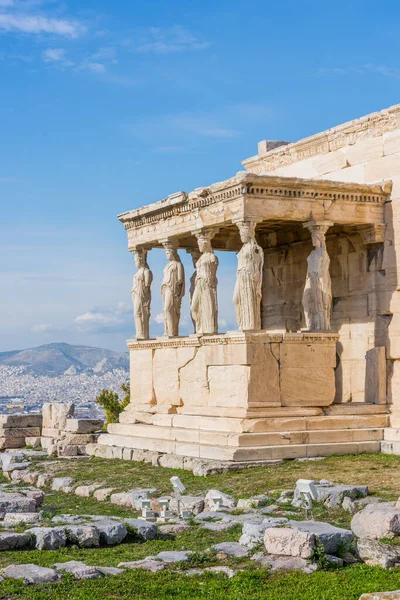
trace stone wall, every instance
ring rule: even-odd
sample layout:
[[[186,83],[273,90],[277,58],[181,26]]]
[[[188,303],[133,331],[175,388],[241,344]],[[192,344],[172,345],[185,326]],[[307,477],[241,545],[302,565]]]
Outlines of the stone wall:
[[[362,183],[381,183],[383,179],[393,181],[391,200],[385,204],[386,226],[384,245],[364,245],[357,231],[333,229],[328,234],[328,250],[330,255],[334,302],[333,327],[340,335],[339,353],[341,358],[336,373],[338,387],[336,402],[385,402],[385,397],[394,404],[394,411],[400,411],[400,295],[397,289],[400,266],[399,252],[400,236],[400,105],[373,114],[299,141],[268,151],[268,142],[260,142],[258,155],[243,162],[245,169],[255,173]],[[306,274],[306,258],[311,249],[311,244],[305,240],[306,236],[300,229],[289,232],[289,239],[277,239],[266,252],[263,323],[270,330],[277,329],[281,317],[291,331],[301,324],[300,302]],[[291,300],[284,305],[284,295]],[[382,359],[384,351],[386,356],[386,366]],[[381,383],[386,376],[386,387]]]

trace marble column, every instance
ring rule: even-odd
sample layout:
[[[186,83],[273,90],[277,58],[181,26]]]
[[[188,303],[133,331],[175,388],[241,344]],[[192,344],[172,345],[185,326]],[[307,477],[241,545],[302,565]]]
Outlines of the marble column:
[[[149,326],[151,302],[151,285],[153,276],[147,262],[147,250],[140,248],[136,248],[133,252],[135,263],[138,270],[134,276],[132,290],[132,297],[134,313],[134,318],[136,334],[136,339],[149,339]]]
[[[161,290],[163,305],[164,322],[165,330],[164,335],[168,337],[175,337],[179,335],[179,326],[181,310],[181,304],[185,291],[185,279],[184,268],[178,253],[178,243],[174,240],[163,240],[162,243],[165,249],[166,255],[168,262],[164,269]]]
[[[206,334],[216,334],[218,330],[217,276],[216,275],[219,262],[213,251],[211,243],[211,239],[215,235],[215,231],[206,229],[199,232],[195,232],[198,242],[198,246],[201,254],[196,263],[196,274],[193,293],[191,301],[191,314],[195,324],[196,333],[201,335]]]
[[[314,249],[307,258],[308,266],[305,288],[303,294],[303,307],[307,330],[312,331],[329,331],[330,327],[332,303],[331,279],[329,270],[330,264],[330,259],[326,247],[325,235],[328,229],[334,223],[327,221],[310,221],[303,224],[311,233]]]
[[[255,239],[255,232],[256,222],[252,220],[244,220],[236,223],[239,230],[241,241],[243,245],[237,256],[238,260],[237,277],[233,297],[233,301],[238,325],[240,330],[261,330],[261,312],[262,284],[264,257],[263,250],[257,243]]]

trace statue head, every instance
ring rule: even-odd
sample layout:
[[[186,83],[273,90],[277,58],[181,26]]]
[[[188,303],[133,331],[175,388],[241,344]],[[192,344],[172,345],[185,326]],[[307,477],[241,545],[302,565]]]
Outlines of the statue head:
[[[255,225],[256,224],[251,221],[242,221],[237,224],[238,226],[241,242],[244,244],[248,243],[250,240],[254,238],[255,230]]]
[[[178,243],[174,241],[169,240],[165,242],[163,242],[164,249],[165,247],[166,256],[167,260],[172,261],[180,261],[180,258],[178,252]]]
[[[212,252],[212,248],[211,241],[208,236],[206,236],[202,234],[201,233],[198,237],[198,246],[201,253]]]
[[[147,252],[143,249],[135,249],[133,252],[134,259],[136,267],[139,269],[146,266],[146,262]]]

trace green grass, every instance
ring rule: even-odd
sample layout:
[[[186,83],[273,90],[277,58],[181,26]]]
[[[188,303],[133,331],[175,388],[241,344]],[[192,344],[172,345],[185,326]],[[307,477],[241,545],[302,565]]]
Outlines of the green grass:
[[[178,566],[171,566],[156,574],[140,571],[128,571],[119,577],[107,577],[99,580],[78,582],[68,576],[59,584],[26,587],[20,582],[5,581],[0,584],[0,600],[90,600],[100,598],[107,600],[171,599],[178,600],[206,599],[219,600],[357,600],[362,593],[400,589],[400,569],[386,571],[378,567],[353,565],[340,570],[324,570],[308,575],[297,572],[272,574],[265,568],[247,559],[218,561],[206,550],[220,541],[238,541],[242,527],[235,526],[225,532],[211,532],[194,526],[192,530],[176,536],[167,536],[150,542],[140,543],[131,539],[119,546],[85,549],[70,547],[57,551],[20,551],[0,553],[0,567],[15,563],[33,563],[44,566],[69,560],[81,560],[90,565],[116,566],[121,562],[137,560],[164,550],[191,550],[196,553],[190,567],[225,564],[238,570],[238,574],[232,579],[205,573],[200,576],[188,576],[178,572]],[[298,478],[327,479],[342,483],[368,484],[371,492],[389,500],[397,499],[400,488],[400,457],[385,455],[362,455],[358,456],[331,457],[319,462],[299,463],[288,461],[281,465],[236,472],[202,478],[193,476],[191,472],[156,468],[148,464],[113,460],[92,459],[79,461],[51,460],[37,461],[34,469],[43,472],[50,472],[58,476],[71,476],[76,483],[101,483],[120,492],[139,487],[156,487],[158,496],[171,492],[169,478],[174,474],[178,474],[186,486],[188,494],[202,493],[213,487],[232,495],[237,499],[270,492],[276,497],[281,490],[293,488]],[[87,498],[47,490],[45,508],[52,507],[57,513],[135,516],[134,510]],[[314,505],[313,518],[344,527],[349,527],[351,515],[341,509],[328,511],[323,505]],[[291,519],[304,519],[303,511],[297,509]],[[281,506],[277,514],[293,509],[289,506]]]

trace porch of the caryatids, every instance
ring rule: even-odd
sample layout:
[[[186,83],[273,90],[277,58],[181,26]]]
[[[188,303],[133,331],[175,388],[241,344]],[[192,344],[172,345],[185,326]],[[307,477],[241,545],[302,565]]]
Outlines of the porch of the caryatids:
[[[136,335],[136,339],[149,339],[149,326],[151,306],[151,285],[153,276],[147,262],[147,250],[140,248],[135,248],[133,252],[136,267],[138,269],[133,279],[132,293],[132,297]]]
[[[248,219],[235,223],[239,230],[240,238],[243,245],[237,256],[238,260],[238,264],[236,282],[233,297],[233,301],[238,325],[240,330],[261,330],[261,314],[262,284],[264,257],[263,249],[256,243],[255,234],[256,221]]]
[[[197,238],[199,250],[201,254],[196,263],[196,274],[193,293],[191,301],[191,313],[195,326],[196,333],[201,335],[206,334],[216,334],[218,331],[218,315],[217,286],[218,282],[216,274],[219,262],[212,249],[211,240],[214,236],[217,230],[204,229],[199,232],[194,232]]]
[[[164,335],[168,337],[175,337],[179,335],[179,326],[181,310],[181,304],[185,291],[185,277],[184,268],[178,253],[178,242],[175,240],[163,240],[162,244],[165,249],[166,255],[168,262],[165,267],[163,273],[163,279],[161,289],[165,330]]]
[[[329,221],[310,221],[303,224],[311,233],[312,241],[314,248],[307,259],[308,267],[306,281],[302,301],[307,331],[329,331],[331,322],[332,300],[332,295],[330,271],[330,260],[326,246],[326,232],[333,223]]]

